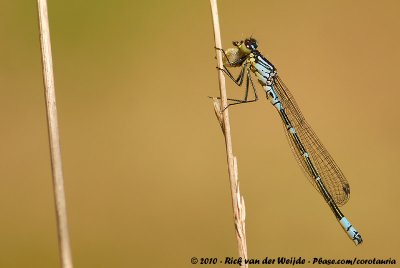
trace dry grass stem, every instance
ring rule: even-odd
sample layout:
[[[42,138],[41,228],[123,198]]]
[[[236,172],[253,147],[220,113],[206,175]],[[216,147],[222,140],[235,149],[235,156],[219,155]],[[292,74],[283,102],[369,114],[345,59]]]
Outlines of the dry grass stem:
[[[68,229],[66,204],[65,197],[60,145],[55,92],[50,37],[47,8],[47,4],[46,0],[38,0],[38,6],[40,33],[43,75],[45,90],[46,106],[50,148],[53,183],[55,202],[59,246],[61,263],[62,268],[73,268]]]
[[[214,96],[213,101],[213,102],[215,114],[218,120],[220,125],[223,132],[224,134],[224,126],[223,117],[221,112],[221,108],[220,101],[216,98]]]
[[[238,246],[239,256],[243,259],[247,259],[247,248],[245,226],[245,210],[244,199],[240,193],[237,165],[237,161],[233,154],[231,137],[229,116],[228,109],[221,110],[221,107],[227,107],[227,99],[224,72],[220,71],[218,73],[221,103],[215,97],[213,101],[215,113],[223,132],[225,140],[229,177],[230,181],[231,193],[235,227]],[[213,22],[215,45],[218,48],[222,48],[217,4],[217,0],[210,0]],[[220,50],[216,50],[218,67],[223,68],[222,53]],[[249,267],[243,261],[241,267]]]

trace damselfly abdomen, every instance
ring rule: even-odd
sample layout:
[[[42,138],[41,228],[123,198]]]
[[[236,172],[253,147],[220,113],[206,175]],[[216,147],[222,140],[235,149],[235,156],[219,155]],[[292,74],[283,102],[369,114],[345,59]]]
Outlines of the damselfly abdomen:
[[[276,69],[273,64],[266,59],[257,49],[258,45],[256,39],[250,38],[243,41],[233,42],[234,47],[230,48],[225,51],[219,48],[224,53],[224,68],[220,70],[224,72],[239,86],[246,80],[245,96],[243,100],[233,99],[228,99],[233,101],[227,106],[257,101],[258,98],[251,74],[252,73],[256,76],[259,82],[263,87],[270,102],[278,111],[283,123],[284,129],[292,150],[298,162],[309,180],[322,196],[349,237],[353,240],[356,245],[361,244],[363,240],[361,236],[345,217],[338,207],[344,205],[348,200],[350,196],[350,186],[342,172],[315,133],[305,119],[300,110],[295,100],[288,89],[278,75]],[[242,67],[238,77],[234,78],[227,67]],[[255,98],[251,100],[248,99],[250,85],[254,93]]]

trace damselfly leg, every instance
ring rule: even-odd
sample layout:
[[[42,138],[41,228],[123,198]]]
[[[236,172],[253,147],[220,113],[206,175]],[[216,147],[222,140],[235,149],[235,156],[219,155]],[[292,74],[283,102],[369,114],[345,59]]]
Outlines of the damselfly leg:
[[[241,70],[237,78],[234,77],[227,67],[223,64],[223,68],[215,67],[219,70],[223,72],[234,82],[240,87],[243,83],[244,79],[246,79],[245,95],[243,100],[239,100],[241,99],[236,99],[228,98],[229,101],[233,101],[233,103],[228,104],[224,109],[225,111],[229,106],[246,103],[254,102],[258,101],[258,97],[257,93],[256,88],[252,79],[251,72],[248,67],[247,63],[243,63],[246,57],[239,58],[232,62],[230,60],[228,56],[224,50],[220,48],[214,48],[221,51],[226,59],[227,62],[230,67],[234,67],[242,65]],[[250,85],[254,93],[254,99],[248,100],[249,90]],[[246,75],[246,78],[243,77]]]

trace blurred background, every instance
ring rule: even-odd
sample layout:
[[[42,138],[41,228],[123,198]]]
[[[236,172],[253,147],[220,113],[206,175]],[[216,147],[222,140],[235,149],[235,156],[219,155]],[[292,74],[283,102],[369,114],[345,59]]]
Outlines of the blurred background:
[[[190,257],[236,257],[237,253],[223,136],[214,114],[211,100],[206,97],[219,95],[209,1],[71,1],[48,1],[65,182],[71,241],[75,267],[192,267]],[[293,94],[307,119],[346,175],[351,185],[351,200],[342,210],[364,237],[364,245],[357,247],[349,240],[320,196],[306,179],[291,153],[278,115],[259,88],[261,99],[258,103],[232,107],[230,112],[234,151],[238,159],[241,190],[246,203],[248,251],[252,258],[278,257],[329,258],[395,258],[400,262],[399,197],[399,99],[400,25],[400,1],[370,1],[271,1],[254,0],[250,2],[236,1],[219,1],[220,21],[224,48],[231,46],[231,42],[253,35],[259,42],[259,48],[274,64]],[[58,267],[59,263],[41,63],[36,1],[0,0],[0,218],[0,267]],[[227,81],[230,97],[241,97],[244,90]]]

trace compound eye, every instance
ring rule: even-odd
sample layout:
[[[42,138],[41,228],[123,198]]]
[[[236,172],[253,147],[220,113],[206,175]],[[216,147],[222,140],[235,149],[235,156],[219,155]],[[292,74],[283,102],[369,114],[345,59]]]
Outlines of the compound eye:
[[[251,50],[253,50],[257,49],[257,42],[253,39],[248,39],[245,41],[246,47],[247,48]]]

